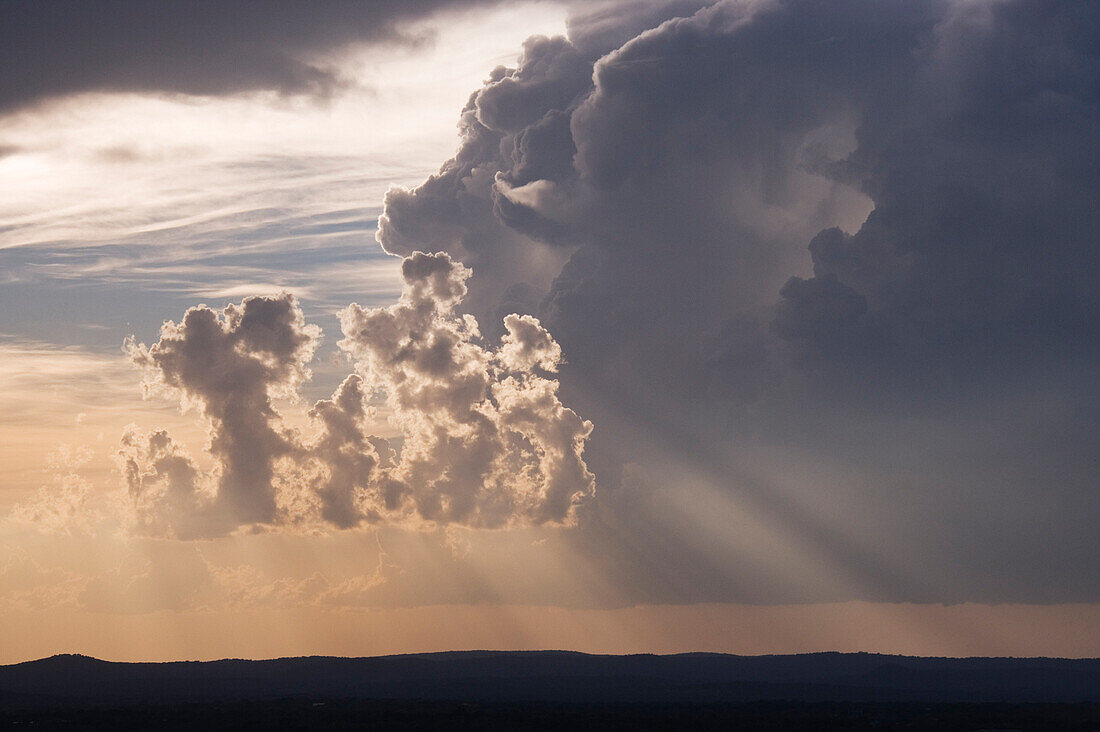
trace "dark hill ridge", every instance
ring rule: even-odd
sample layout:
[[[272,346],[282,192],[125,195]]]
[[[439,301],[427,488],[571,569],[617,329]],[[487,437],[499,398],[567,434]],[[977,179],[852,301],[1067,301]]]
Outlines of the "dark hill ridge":
[[[0,705],[162,703],[256,700],[286,698],[512,702],[516,701],[559,702],[730,703],[763,700],[854,702],[1100,702],[1100,659],[1004,658],[934,658],[834,653],[776,656],[740,656],[717,654],[639,655],[613,656],[557,651],[521,652],[478,651],[357,658],[326,657],[157,663],[115,663],[77,655],[65,655],[0,667]]]

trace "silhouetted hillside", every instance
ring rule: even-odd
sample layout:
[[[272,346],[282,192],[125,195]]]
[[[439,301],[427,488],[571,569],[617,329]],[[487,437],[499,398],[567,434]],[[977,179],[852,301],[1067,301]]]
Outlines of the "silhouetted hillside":
[[[812,702],[958,702],[1059,703],[1100,702],[1100,659],[996,658],[949,659],[837,653],[752,657],[712,654],[602,656],[568,652],[460,652],[363,658],[311,657],[256,661],[236,660],[160,663],[113,663],[73,654],[0,667],[0,704],[7,706],[79,704],[171,703],[287,699],[424,700],[482,702],[655,703],[736,703],[762,700]]]

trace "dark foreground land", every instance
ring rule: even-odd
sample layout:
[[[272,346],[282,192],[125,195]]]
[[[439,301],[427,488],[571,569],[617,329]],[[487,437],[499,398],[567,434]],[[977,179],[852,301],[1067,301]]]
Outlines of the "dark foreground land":
[[[16,729],[362,729],[513,729],[978,730],[1100,730],[1100,659],[943,659],[840,653],[747,657],[710,654],[599,656],[562,652],[466,652],[351,659],[318,657],[253,661],[234,660],[156,664],[111,663],[81,656],[59,656],[0,668],[0,726]]]

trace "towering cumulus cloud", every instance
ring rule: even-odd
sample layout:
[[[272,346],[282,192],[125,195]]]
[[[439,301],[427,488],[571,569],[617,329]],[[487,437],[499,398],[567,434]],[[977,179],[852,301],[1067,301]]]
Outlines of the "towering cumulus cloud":
[[[407,255],[414,246],[445,251],[475,270],[462,309],[486,321],[508,311],[537,316],[555,335],[567,359],[559,375],[564,397],[601,426],[587,454],[604,490],[589,520],[612,526],[627,555],[672,516],[638,514],[645,502],[613,489],[622,464],[680,463],[685,472],[659,490],[673,493],[691,477],[732,502],[748,502],[760,520],[801,537],[808,558],[855,571],[860,596],[914,599],[1098,599],[1100,574],[1077,560],[1097,520],[1094,461],[1100,392],[1091,373],[1100,365],[1098,288],[1100,160],[1100,7],[1092,3],[1028,0],[966,2],[857,0],[780,2],[610,4],[570,19],[570,38],[531,38],[516,68],[497,68],[461,113],[462,144],[456,156],[416,189],[390,191],[376,238],[389,251]],[[743,599],[746,576],[772,560],[764,549],[747,547],[716,571],[705,570],[730,536],[719,531],[644,557],[647,579],[672,590],[683,567],[698,567],[711,599]],[[792,574],[753,585],[782,587],[767,598],[814,597]],[[850,526],[876,526],[853,545]],[[591,551],[612,555],[611,539]],[[622,491],[644,491],[636,477]]]
[[[273,523],[276,519],[275,462],[298,451],[294,435],[282,427],[271,398],[293,395],[298,385],[310,375],[307,366],[320,338],[320,328],[306,324],[295,298],[286,294],[276,298],[252,297],[238,306],[230,305],[221,314],[202,306],[190,309],[180,323],[165,323],[159,341],[150,348],[131,342],[128,347],[132,360],[143,369],[146,390],[180,396],[183,407],[196,406],[210,423],[210,451],[218,461],[217,484],[208,506],[194,480],[199,474],[176,450],[167,434],[158,431],[144,440],[131,433],[124,438],[124,447],[135,450],[125,458],[125,473],[131,494],[139,507],[146,505],[151,484],[161,484],[156,499],[168,512],[170,523],[182,532],[179,524],[195,510],[209,512],[215,523],[224,520],[230,526],[251,523]],[[148,467],[142,470],[142,457]]]
[[[403,262],[404,291],[400,301],[389,308],[365,309],[352,304],[341,315],[346,338],[339,345],[357,359],[361,374],[348,375],[331,399],[318,402],[309,412],[319,432],[311,439],[285,427],[272,398],[295,395],[319,340],[319,328],[307,324],[294,297],[252,297],[219,313],[204,306],[190,309],[180,323],[166,322],[156,345],[128,344],[131,357],[143,370],[147,390],[179,397],[184,407],[197,407],[210,425],[209,451],[218,463],[212,474],[201,471],[163,430],[146,435],[134,428],[124,434],[120,462],[137,530],[183,538],[220,535],[243,525],[297,523],[320,519],[342,529],[368,521],[420,521],[494,527],[518,524],[568,523],[574,519],[576,507],[595,490],[581,453],[592,426],[560,403],[551,375],[561,361],[561,349],[534,317],[509,315],[500,348],[486,348],[474,318],[452,312],[465,294],[470,271],[444,254],[415,253]],[[370,395],[378,394],[392,411],[391,424],[400,432],[399,449],[368,433]]]

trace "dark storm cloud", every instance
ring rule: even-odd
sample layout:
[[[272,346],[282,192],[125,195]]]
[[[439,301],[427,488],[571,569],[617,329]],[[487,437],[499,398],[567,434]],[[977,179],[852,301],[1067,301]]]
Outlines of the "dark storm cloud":
[[[388,250],[441,249],[475,267],[466,307],[481,317],[506,307],[540,316],[563,347],[562,393],[598,425],[587,454],[602,490],[586,521],[588,547],[648,599],[785,599],[862,596],[879,599],[1064,601],[1100,598],[1100,574],[1086,556],[1095,543],[1097,390],[1100,240],[1100,10],[1096,4],[1068,2],[792,2],[650,5],[643,24],[628,2],[571,19],[569,40],[532,38],[515,70],[497,70],[464,110],[460,151],[419,189],[389,193],[377,237]],[[850,576],[820,592],[794,574],[751,569],[772,561],[763,545],[743,547],[722,563],[723,529],[704,542],[675,522],[675,502],[657,509],[650,478],[615,484],[623,463],[651,464],[659,455],[750,512],[799,538],[809,555]],[[799,502],[781,496],[792,472],[801,473]]]
[[[424,2],[326,0],[304,3],[263,0],[251,2],[105,0],[101,2],[6,0],[0,3],[0,113],[48,98],[86,91],[126,91],[213,95],[268,90],[287,95],[327,96],[346,82],[332,69],[316,62],[312,56],[356,42],[413,42],[398,28],[400,23],[442,9],[475,4],[461,0],[431,0]]]
[[[939,371],[943,382],[935,390],[966,389],[973,379],[1009,372],[1041,379],[1059,364],[1079,359],[1097,361],[1096,327],[1100,320],[1100,291],[1092,274],[1100,270],[1100,253],[1094,243],[1100,228],[1097,115],[1100,104],[1098,61],[1100,14],[1081,4],[1028,2],[957,7],[937,25],[918,54],[920,67],[906,85],[903,99],[868,99],[859,147],[846,163],[858,170],[877,209],[854,236],[824,231],[810,245],[815,277],[788,283],[781,322],[802,332],[793,337],[809,348],[834,351],[833,365],[847,369],[861,363],[875,375],[889,370],[910,383],[922,372]],[[867,313],[852,318],[843,301],[866,300]],[[804,297],[823,297],[822,308],[805,308]],[[806,317],[820,319],[819,326],[806,328]]]

